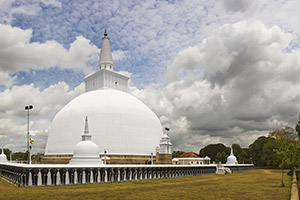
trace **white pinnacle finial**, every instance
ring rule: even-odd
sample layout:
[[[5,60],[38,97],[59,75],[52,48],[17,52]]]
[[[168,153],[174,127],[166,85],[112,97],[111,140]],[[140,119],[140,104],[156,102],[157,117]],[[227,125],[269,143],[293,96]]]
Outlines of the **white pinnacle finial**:
[[[113,71],[114,63],[113,65],[113,60],[111,52],[110,44],[109,39],[111,38],[107,37],[107,32],[105,28],[104,37],[102,39],[102,44],[101,48],[99,61],[98,66],[100,70],[103,69],[105,69]]]
[[[86,115],[85,125],[84,134],[89,134],[88,123],[88,118]]]
[[[229,155],[233,156],[233,147],[231,147],[231,154]]]
[[[86,115],[85,124],[84,134],[82,136],[82,141],[90,141],[92,136],[89,134],[88,122],[88,118]]]

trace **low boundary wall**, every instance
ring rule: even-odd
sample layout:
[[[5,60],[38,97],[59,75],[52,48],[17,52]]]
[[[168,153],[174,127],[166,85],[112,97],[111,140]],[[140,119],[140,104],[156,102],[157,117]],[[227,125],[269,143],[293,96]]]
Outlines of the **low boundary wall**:
[[[40,165],[36,165],[4,163],[0,163],[0,176],[1,176],[19,186],[62,185],[95,183],[112,182],[127,181],[151,179],[156,179],[189,176],[193,176],[216,173],[216,165],[97,165],[93,166],[83,165],[71,165],[67,164],[63,165],[52,165],[46,164]],[[233,171],[239,171],[253,169],[255,168],[252,164],[241,164],[237,165],[225,165],[223,166],[228,167]]]
[[[290,199],[293,200],[299,200],[298,185],[297,176],[296,172],[299,172],[300,170],[293,170],[292,184],[291,187],[291,195]]]

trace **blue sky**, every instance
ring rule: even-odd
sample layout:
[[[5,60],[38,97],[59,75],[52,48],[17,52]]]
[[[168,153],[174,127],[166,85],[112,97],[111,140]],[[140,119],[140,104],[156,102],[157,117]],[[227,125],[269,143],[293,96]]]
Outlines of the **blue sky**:
[[[220,142],[230,145],[237,142],[245,148],[261,135],[267,135],[270,130],[288,125],[293,127],[300,113],[300,84],[297,77],[300,72],[299,48],[300,42],[300,28],[298,24],[300,3],[296,0],[265,0],[261,1],[245,0],[199,1],[157,1],[153,0],[139,1],[116,0],[112,1],[84,1],[36,0],[32,1],[0,0],[0,145],[20,152],[25,148],[23,135],[26,130],[26,117],[22,105],[34,104],[35,108],[32,112],[32,134],[37,139],[35,151],[44,151],[51,122],[56,113],[69,101],[84,91],[82,81],[85,76],[96,71],[104,28],[108,30],[114,59],[115,70],[130,74],[131,78],[130,93],[142,100],[157,114],[163,125],[170,126],[174,150],[198,151],[207,144]]]

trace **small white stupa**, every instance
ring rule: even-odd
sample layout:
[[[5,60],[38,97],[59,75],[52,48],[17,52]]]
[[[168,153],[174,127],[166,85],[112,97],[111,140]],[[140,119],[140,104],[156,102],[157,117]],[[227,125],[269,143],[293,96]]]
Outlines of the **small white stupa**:
[[[0,155],[0,163],[4,163],[8,162],[7,157],[4,153],[4,149],[2,147],[2,153]]]
[[[226,164],[232,164],[230,165],[234,164],[238,164],[237,158],[236,158],[233,153],[233,149],[231,146],[231,152],[230,156],[228,156]]]
[[[70,161],[69,164],[94,164],[98,165],[99,164],[103,164],[102,160],[100,158],[99,153],[99,149],[97,145],[93,142],[91,140],[92,135],[89,134],[88,123],[88,119],[86,116],[84,133],[82,136],[82,141],[77,144],[73,152],[73,157]]]

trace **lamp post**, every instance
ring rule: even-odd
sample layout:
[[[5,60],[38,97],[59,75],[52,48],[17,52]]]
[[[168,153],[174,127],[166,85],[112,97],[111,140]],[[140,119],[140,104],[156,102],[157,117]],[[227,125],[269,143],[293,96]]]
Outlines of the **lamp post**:
[[[106,154],[107,152],[104,148],[104,163],[106,166]]]
[[[168,135],[169,137],[169,134],[170,128],[166,127],[165,128],[167,137]],[[171,153],[169,151],[169,144],[167,147],[167,153]]]
[[[27,150],[29,154],[28,157],[28,163],[30,163],[30,151],[29,142],[30,144],[29,137],[29,110],[33,109],[33,105],[27,105],[26,107],[25,105],[25,110],[27,110],[27,120],[28,124],[27,129]]]
[[[151,153],[151,165],[153,165],[153,153]]]

